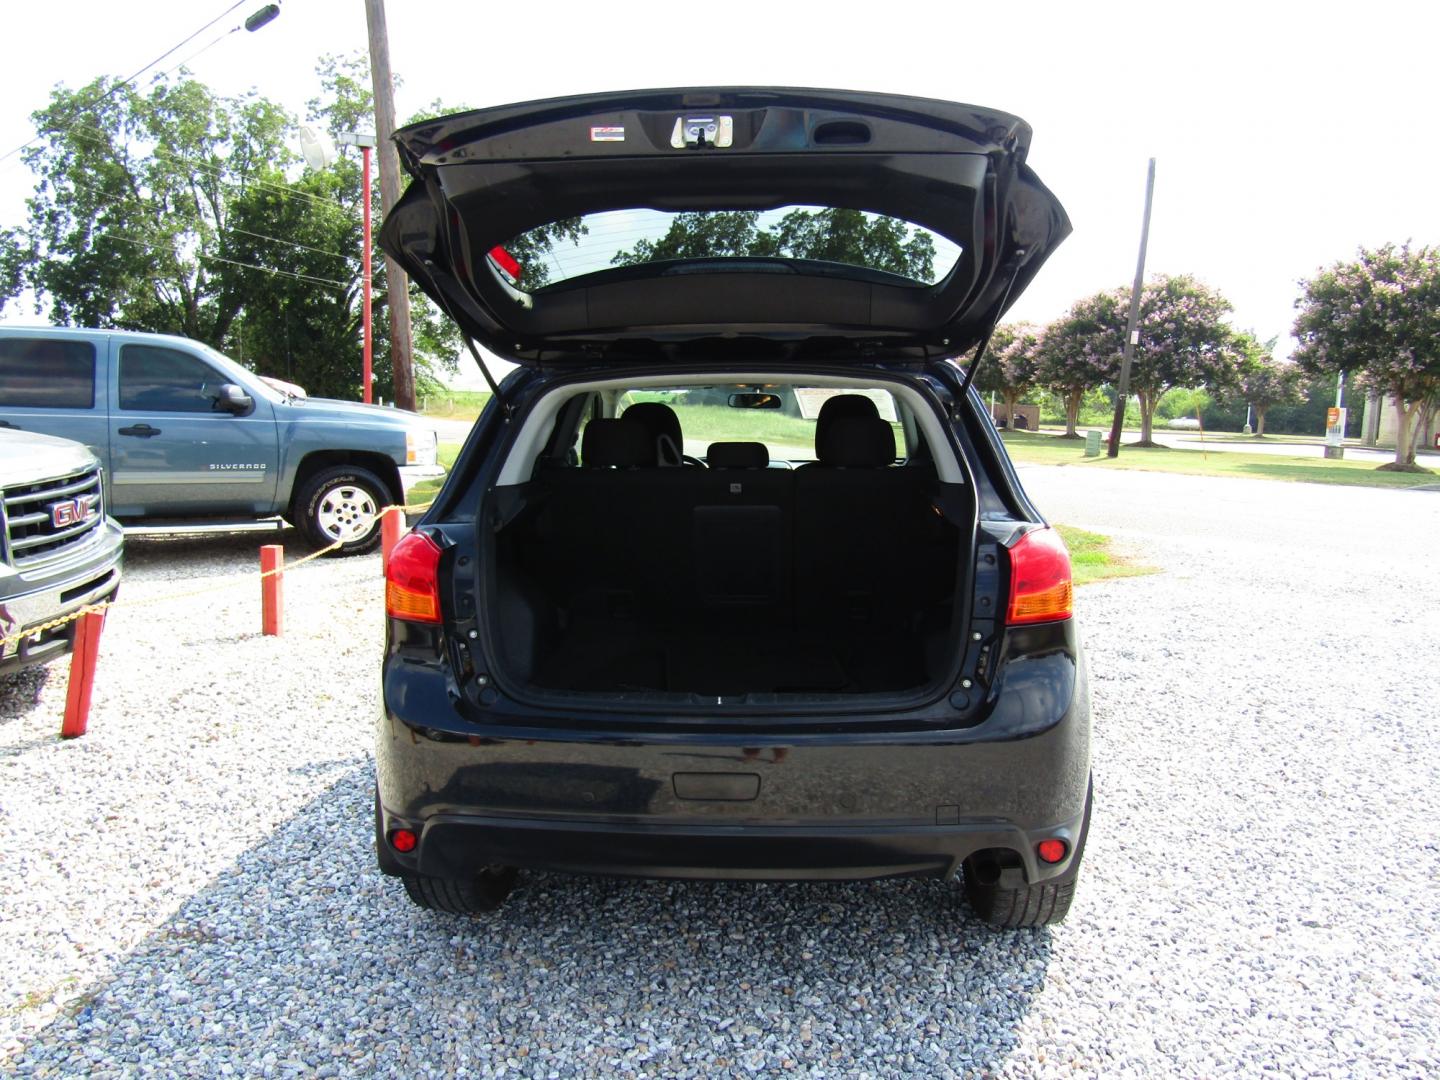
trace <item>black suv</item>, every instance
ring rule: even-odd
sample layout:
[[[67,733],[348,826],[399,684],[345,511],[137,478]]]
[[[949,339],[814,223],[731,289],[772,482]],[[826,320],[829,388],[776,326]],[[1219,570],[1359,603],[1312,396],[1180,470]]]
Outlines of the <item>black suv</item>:
[[[1090,810],[1089,697],[1064,545],[1027,499],[971,380],[994,325],[1070,228],[1062,207],[1025,164],[1031,131],[1018,117],[963,104],[846,91],[724,88],[609,93],[494,108],[423,122],[396,134],[412,183],[383,226],[382,243],[468,337],[517,364],[475,426],[437,502],[395,549],[387,568],[388,633],[377,761],[378,863],[422,906],[453,912],[488,911],[506,896],[520,867],[645,876],[769,879],[958,875],[977,914],[1003,926],[1058,922],[1073,896]]]

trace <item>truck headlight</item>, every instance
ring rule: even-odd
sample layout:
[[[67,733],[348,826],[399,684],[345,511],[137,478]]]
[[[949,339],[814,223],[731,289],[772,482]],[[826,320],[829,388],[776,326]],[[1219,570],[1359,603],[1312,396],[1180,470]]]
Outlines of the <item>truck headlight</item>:
[[[406,464],[411,465],[431,466],[437,464],[437,436],[435,430],[406,430]]]

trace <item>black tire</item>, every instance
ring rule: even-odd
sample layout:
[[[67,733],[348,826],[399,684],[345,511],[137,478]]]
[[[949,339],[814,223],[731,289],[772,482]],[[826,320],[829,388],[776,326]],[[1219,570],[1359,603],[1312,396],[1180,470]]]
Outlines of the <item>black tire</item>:
[[[1068,876],[1058,881],[1027,885],[1022,881],[1012,885],[1001,884],[1003,880],[1013,880],[1019,872],[1018,867],[1006,871],[994,863],[973,857],[965,862],[963,871],[965,895],[972,909],[981,920],[999,927],[1018,928],[1059,924],[1066,917],[1075,894],[1093,806],[1093,781],[1092,777],[1080,830]]]
[[[1039,885],[1004,888],[997,884],[979,881],[967,865],[965,872],[965,891],[968,902],[977,916],[991,925],[1011,928],[1034,927],[1057,924],[1065,918],[1074,896],[1077,881],[1075,877],[1057,884],[1043,883]]]
[[[449,880],[407,873],[401,875],[405,889],[411,901],[422,908],[460,915],[481,915],[496,910],[513,889],[517,875],[515,867],[491,867],[470,881]]]
[[[379,511],[393,500],[388,488],[375,474],[361,467],[350,465],[338,465],[321,469],[309,477],[301,486],[295,496],[292,524],[299,528],[308,543],[317,549],[327,547],[340,538],[345,541],[332,553],[338,555],[364,554],[379,545],[381,535]]]

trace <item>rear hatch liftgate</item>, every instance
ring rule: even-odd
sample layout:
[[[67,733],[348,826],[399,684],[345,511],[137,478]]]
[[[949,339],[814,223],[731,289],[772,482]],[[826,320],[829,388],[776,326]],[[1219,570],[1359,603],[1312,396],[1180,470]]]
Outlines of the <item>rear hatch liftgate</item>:
[[[1025,163],[1032,131],[1021,119],[998,111],[920,98],[823,90],[721,88],[642,91],[573,97],[481,110],[411,125],[395,134],[401,157],[414,180],[384,223],[380,243],[469,336],[507,360],[549,367],[733,357],[725,342],[765,343],[770,362],[893,364],[913,368],[979,344],[1071,228],[1062,207]],[[952,268],[932,284],[895,274],[804,259],[773,258],[709,259],[604,268],[527,292],[519,287],[503,247],[531,229],[594,213],[639,209],[675,212],[766,211],[795,206],[847,209],[896,218],[951,240],[960,250]]]

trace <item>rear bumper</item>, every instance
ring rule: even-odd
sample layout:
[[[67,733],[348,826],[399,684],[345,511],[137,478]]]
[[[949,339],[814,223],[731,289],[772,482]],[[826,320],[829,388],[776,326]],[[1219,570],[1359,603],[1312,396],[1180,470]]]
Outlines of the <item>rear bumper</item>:
[[[981,850],[1002,849],[1021,853],[1028,880],[1052,880],[1073,871],[1070,860],[1056,867],[1041,865],[1032,853],[1041,839],[1063,837],[1072,851],[1078,850],[1084,815],[1031,833],[1006,823],[980,822],[928,827],[794,827],[763,825],[626,825],[589,822],[437,815],[423,824],[417,858],[409,859],[389,851],[380,867],[393,874],[406,870],[451,880],[473,877],[488,865],[507,865],[594,874],[699,879],[777,880],[851,880],[906,876],[951,877],[967,857]],[[382,811],[382,834],[407,823]]]
[[[387,660],[382,718],[377,746],[378,854],[382,870],[461,879],[492,863],[591,873],[668,877],[760,879],[857,879],[909,875],[948,876],[970,855],[989,848],[1012,852],[1029,882],[1062,880],[1075,871],[1089,788],[1089,694],[1081,652],[1058,650],[1033,663],[1009,665],[988,719],[971,728],[886,731],[833,728],[785,733],[691,726],[688,731],[651,726],[604,727],[554,718],[542,726],[497,702],[497,711],[481,718],[451,696],[433,668],[393,655]],[[1058,865],[1039,862],[1034,846],[1048,837],[1066,840],[1069,854]],[[385,839],[396,827],[413,831],[420,840],[413,851],[401,855]]]

